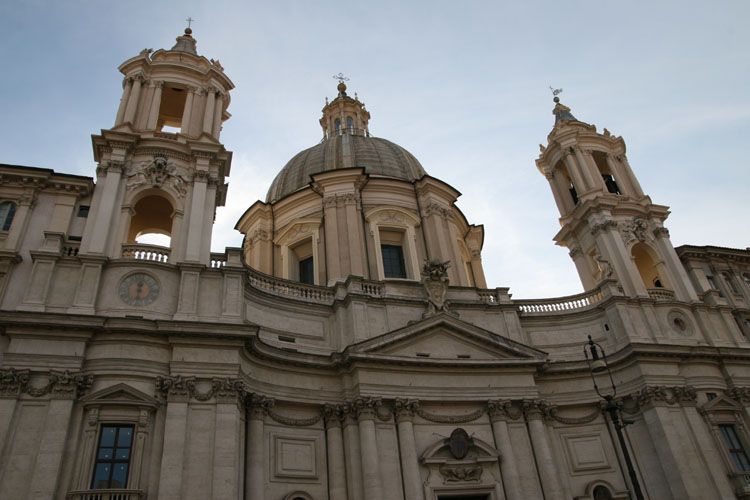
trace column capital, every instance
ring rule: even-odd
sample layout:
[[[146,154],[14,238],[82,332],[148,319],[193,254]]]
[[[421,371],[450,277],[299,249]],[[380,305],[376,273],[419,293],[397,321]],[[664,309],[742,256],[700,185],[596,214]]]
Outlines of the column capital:
[[[408,400],[397,398],[394,402],[393,407],[393,411],[397,421],[400,422],[412,422],[416,412],[420,404],[418,400]]]
[[[518,420],[523,414],[522,409],[515,407],[511,401],[507,400],[492,400],[487,402],[487,410],[492,422],[510,420]]]
[[[344,407],[341,405],[328,404],[324,404],[321,410],[322,416],[325,424],[325,428],[341,427],[342,421],[345,416],[344,413]]]
[[[521,409],[527,420],[544,420],[548,419],[553,408],[546,401],[539,399],[534,400],[523,400],[521,403]]]
[[[245,398],[245,405],[251,420],[263,420],[275,403],[274,399],[252,393]]]
[[[377,416],[378,409],[382,406],[382,400],[378,397],[358,397],[351,404],[358,421],[375,420]]]

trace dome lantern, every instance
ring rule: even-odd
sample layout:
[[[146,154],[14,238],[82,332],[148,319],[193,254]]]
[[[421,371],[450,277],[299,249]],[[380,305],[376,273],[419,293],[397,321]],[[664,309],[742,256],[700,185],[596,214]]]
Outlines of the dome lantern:
[[[365,104],[355,97],[354,100],[346,94],[347,87],[345,82],[350,80],[341,73],[332,77],[339,81],[337,88],[338,95],[332,102],[327,102],[322,111],[323,115],[320,122],[325,138],[344,135],[354,135],[369,136],[368,122],[370,118],[370,114],[365,108]]]

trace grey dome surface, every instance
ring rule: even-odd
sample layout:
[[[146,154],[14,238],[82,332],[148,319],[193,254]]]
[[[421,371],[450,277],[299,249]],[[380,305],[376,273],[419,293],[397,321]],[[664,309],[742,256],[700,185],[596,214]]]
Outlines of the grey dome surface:
[[[332,170],[354,167],[361,167],[369,174],[411,181],[421,178],[426,172],[416,158],[404,148],[385,139],[358,135],[343,134],[329,138],[317,145],[302,151],[293,157],[278,174],[272,183],[266,197],[266,202],[274,202],[308,185],[311,180],[310,175]]]

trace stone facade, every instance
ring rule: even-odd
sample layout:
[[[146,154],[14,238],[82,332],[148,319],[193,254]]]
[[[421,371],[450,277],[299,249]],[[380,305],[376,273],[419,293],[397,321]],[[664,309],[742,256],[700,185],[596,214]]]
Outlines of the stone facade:
[[[243,247],[209,253],[214,209],[223,203],[232,156],[219,141],[233,86],[219,62],[197,55],[195,40],[187,29],[171,50],[145,51],[123,63],[123,96],[113,127],[93,136],[96,180],[28,167],[0,166],[0,498],[112,499],[383,500],[628,498],[632,490],[613,428],[595,391],[582,348],[588,334],[605,349],[617,392],[613,397],[627,423],[624,433],[645,498],[750,498],[748,410],[750,403],[750,251],[710,247],[672,247],[664,222],[669,211],[646,197],[625,157],[625,141],[577,120],[558,101],[555,124],[536,164],[549,180],[562,217],[556,242],[569,248],[586,292],[556,299],[513,300],[507,288],[486,288],[482,265],[483,228],[469,223],[455,204],[459,192],[431,176],[402,148],[368,135],[369,112],[340,85],[338,97],[323,110],[321,160],[293,160],[275,182],[267,200],[254,203],[236,225],[245,236]],[[169,234],[170,248],[136,243],[143,233]],[[596,382],[606,391],[608,378],[599,374]]]

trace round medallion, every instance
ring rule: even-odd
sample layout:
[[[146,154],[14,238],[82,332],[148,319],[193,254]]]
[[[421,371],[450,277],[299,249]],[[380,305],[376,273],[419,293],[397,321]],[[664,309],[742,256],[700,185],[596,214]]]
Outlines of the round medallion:
[[[119,285],[119,297],[126,303],[132,306],[144,306],[152,303],[158,297],[159,291],[159,283],[151,276],[144,273],[134,273],[124,278]]]

